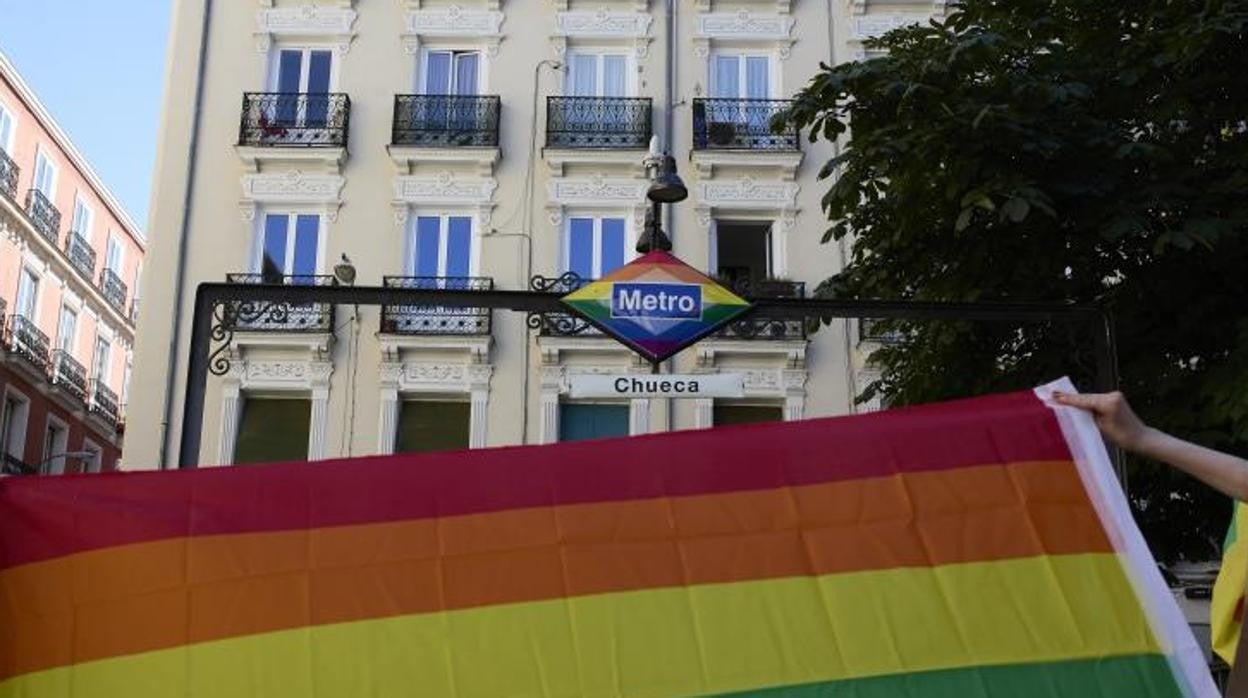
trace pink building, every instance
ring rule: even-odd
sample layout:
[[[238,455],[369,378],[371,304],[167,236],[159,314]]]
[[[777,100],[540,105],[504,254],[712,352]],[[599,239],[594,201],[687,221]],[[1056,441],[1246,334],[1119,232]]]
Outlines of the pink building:
[[[8,60],[0,53],[0,354],[0,463],[6,472],[56,473],[115,469],[121,449],[141,267],[146,250],[143,235]]]

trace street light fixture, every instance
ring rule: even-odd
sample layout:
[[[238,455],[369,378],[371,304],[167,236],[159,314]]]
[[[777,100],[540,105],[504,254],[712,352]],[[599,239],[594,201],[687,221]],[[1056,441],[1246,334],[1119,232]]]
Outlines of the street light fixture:
[[[688,189],[678,174],[675,159],[669,154],[661,151],[657,136],[652,136],[649,151],[643,163],[651,183],[647,190],[647,197],[652,204],[651,210],[647,214],[642,234],[639,239],[635,249],[642,254],[658,250],[669,252],[672,248],[671,240],[661,227],[661,205],[678,203],[688,198]]]

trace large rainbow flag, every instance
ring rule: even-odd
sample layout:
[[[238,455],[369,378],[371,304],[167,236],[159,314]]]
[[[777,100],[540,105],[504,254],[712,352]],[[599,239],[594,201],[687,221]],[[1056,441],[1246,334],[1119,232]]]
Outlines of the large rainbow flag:
[[[41,698],[499,696],[678,696],[701,695],[896,697],[1166,697],[1215,695],[1208,673],[1130,518],[1090,419],[1047,404],[1041,390],[862,416],[535,447],[172,472],[0,479],[0,696]]]

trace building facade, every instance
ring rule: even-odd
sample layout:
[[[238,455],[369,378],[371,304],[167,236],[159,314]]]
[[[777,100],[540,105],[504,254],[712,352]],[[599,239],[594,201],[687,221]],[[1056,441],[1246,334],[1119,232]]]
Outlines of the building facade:
[[[652,135],[676,158],[691,195],[664,221],[677,255],[746,295],[803,296],[843,265],[845,250],[819,241],[826,224],[818,202],[827,183],[816,179],[833,146],[770,131],[769,120],[823,63],[862,57],[862,39],[900,23],[924,20],[944,7],[914,0],[240,0],[176,2],[151,227],[162,232],[153,247],[136,360],[144,391],[133,400],[132,420],[149,426],[127,440],[127,467],[176,467],[193,293],[201,281],[332,283],[331,268],[346,254],[363,284],[468,289],[569,289],[629,261],[647,209],[642,162]],[[570,375],[648,371],[624,348],[569,319],[529,324],[522,313],[413,307],[362,308],[303,305],[266,313],[229,313],[225,323],[234,334],[224,374],[210,379],[202,428],[201,463],[230,463],[527,443],[848,413],[855,409],[860,349],[856,323],[835,323],[812,332],[803,323],[764,319],[732,326],[670,360],[665,371],[742,373],[747,390],[744,400],[578,401],[567,394]]]
[[[0,381],[0,458],[7,473],[105,471],[116,468],[121,449],[134,339],[139,276],[145,253],[145,237],[4,55],[0,54]]]

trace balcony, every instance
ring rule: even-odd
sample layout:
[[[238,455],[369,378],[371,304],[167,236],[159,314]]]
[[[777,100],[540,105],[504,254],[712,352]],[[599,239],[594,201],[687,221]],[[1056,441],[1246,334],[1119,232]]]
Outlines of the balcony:
[[[319,94],[288,93],[244,93],[238,145],[271,148],[345,148],[347,144],[350,109],[350,98],[344,93]]]
[[[69,231],[65,246],[65,253],[73,267],[89,280],[94,277],[94,273],[96,261],[96,252],[83,237],[74,231]]]
[[[294,303],[241,301],[225,305],[224,326],[232,331],[290,333],[327,333],[332,331],[334,324],[335,308],[333,304],[323,303]],[[235,273],[227,275],[227,283],[242,284],[266,284],[326,286],[335,284],[333,275],[281,275]]]
[[[119,402],[116,394],[97,379],[93,382],[89,407],[92,414],[96,415],[115,428],[120,420]]]
[[[64,390],[85,403],[88,393],[87,370],[68,352],[58,348],[51,353],[51,368],[49,376],[52,384]]]
[[[59,237],[59,228],[62,215],[46,196],[40,190],[32,188],[28,193],[26,201],[26,212],[33,226],[56,247]]]
[[[529,327],[538,330],[540,335],[556,337],[603,337],[603,332],[580,316],[572,313],[551,313],[532,313],[528,320]],[[534,276],[530,280],[530,290],[549,293],[567,294],[597,280],[581,277],[573,272],[567,272],[557,277]]]
[[[549,148],[582,149],[644,149],[648,146],[652,131],[651,99],[646,98],[584,97],[547,97],[546,145]]]
[[[127,292],[127,286],[114,270],[106,268],[101,272],[99,288],[106,299],[112,307],[124,316]]]
[[[11,315],[5,329],[5,344],[12,353],[25,360],[39,372],[46,374],[48,370],[50,361],[50,343],[48,337],[36,326],[34,322],[21,315]]]
[[[19,168],[13,159],[2,149],[0,149],[0,193],[11,199],[16,199]]]
[[[34,466],[26,463],[18,457],[5,453],[0,455],[0,476],[11,476],[34,475],[38,474],[38,469]]]
[[[726,325],[716,333],[716,338],[735,340],[778,340],[801,341],[807,338],[806,320],[768,316],[765,311],[756,311]],[[774,298],[803,298],[805,291],[805,283],[773,279],[757,280],[746,278],[723,283],[738,295],[750,300]]]
[[[496,96],[423,95],[399,95],[395,97],[392,131],[392,145],[422,147],[497,147],[498,141],[500,98]]]
[[[381,332],[387,334],[445,336],[449,335],[466,336],[489,335],[491,331],[491,313],[489,308],[481,307],[404,306],[383,306],[381,318]],[[383,278],[383,284],[389,288],[466,290],[471,291],[489,291],[494,289],[493,279],[488,277],[402,277],[388,276]]]
[[[797,130],[793,128],[777,132],[772,129],[771,124],[774,117],[791,106],[793,100],[739,99],[694,99],[692,111],[694,150],[783,151],[797,151],[799,142]]]

